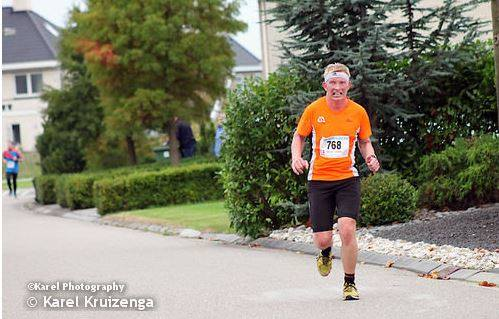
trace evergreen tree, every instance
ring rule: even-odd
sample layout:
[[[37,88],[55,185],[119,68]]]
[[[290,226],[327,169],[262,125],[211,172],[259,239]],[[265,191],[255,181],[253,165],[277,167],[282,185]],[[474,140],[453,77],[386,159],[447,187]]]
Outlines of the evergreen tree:
[[[267,21],[275,23],[290,36],[281,43],[285,60],[318,87],[323,67],[330,63],[340,62],[349,66],[352,74],[353,86],[350,92],[351,97],[366,108],[379,141],[378,147],[382,148],[382,159],[386,159],[385,168],[410,168],[416,163],[420,156],[434,149],[436,140],[428,132],[439,129],[433,120],[436,105],[448,103],[449,96],[438,88],[442,81],[449,81],[456,72],[452,67],[470,58],[470,54],[459,50],[475,40],[483,23],[469,17],[467,13],[486,0],[473,0],[459,1],[445,0],[437,7],[423,8],[420,0],[384,0],[297,1],[275,0],[276,6],[270,12],[274,19]],[[324,92],[318,89],[315,93],[304,92],[295,98],[294,111],[299,115],[308,102]],[[450,45],[451,39],[463,38],[457,48]],[[449,135],[438,139],[447,142],[456,136]],[[401,16],[399,20],[392,21],[395,16]]]
[[[454,79],[463,64],[475,65],[477,57],[470,54],[469,48],[481,33],[482,26],[486,23],[472,18],[469,12],[485,0],[473,0],[461,1],[445,0],[438,6],[429,8],[422,5],[421,0],[401,0],[391,2],[391,12],[402,12],[402,19],[390,24],[389,27],[395,39],[394,43],[396,50],[391,53],[392,62],[389,67],[389,73],[402,75],[408,80],[399,88],[408,95],[406,107],[414,116],[396,118],[396,127],[391,131],[385,130],[380,137],[380,144],[391,159],[394,168],[408,169],[414,166],[422,155],[444,148],[458,136],[467,136],[470,130],[456,128],[454,133],[445,126],[454,126],[461,121],[458,117],[460,110],[456,109],[454,117],[447,117],[445,123],[436,121],[443,107],[448,104],[453,92],[460,95],[445,84]],[[462,84],[466,80],[453,84],[462,90],[466,90],[467,86]],[[481,131],[480,126],[475,127],[476,132]],[[457,45],[452,45],[452,41],[459,41]]]
[[[44,113],[43,133],[37,139],[36,148],[40,155],[42,173],[66,173],[82,171],[86,166],[85,153],[87,146],[97,138],[102,130],[103,111],[99,101],[97,90],[90,80],[90,76],[83,62],[83,56],[74,52],[68,42],[68,34],[74,31],[71,26],[61,32],[59,59],[64,72],[63,85],[61,89],[49,89],[43,93],[42,99],[49,103]]]
[[[352,99],[365,107],[370,117],[372,126],[376,137],[379,131],[396,127],[394,118],[401,116],[408,117],[414,114],[406,107],[408,96],[399,88],[408,86],[406,79],[401,75],[385,72],[386,65],[390,63],[389,50],[393,50],[394,39],[386,20],[389,7],[387,1],[352,0],[330,1],[326,0],[314,1],[293,1],[277,0],[275,8],[269,11],[274,18],[270,21],[279,24],[281,29],[291,35],[281,43],[285,58],[293,69],[297,69],[312,82],[316,82],[317,92],[302,92],[295,98],[294,109],[295,113],[300,114],[305,106],[314,98],[324,94],[321,85],[323,68],[330,63],[339,62],[349,66],[352,76],[352,88],[349,94]],[[400,90],[403,94],[391,94]]]

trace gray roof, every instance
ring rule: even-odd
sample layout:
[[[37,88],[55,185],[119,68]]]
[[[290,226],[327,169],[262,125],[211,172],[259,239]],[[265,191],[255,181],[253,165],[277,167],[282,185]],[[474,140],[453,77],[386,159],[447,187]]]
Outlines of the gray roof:
[[[235,54],[235,65],[237,66],[258,65],[262,62],[256,57],[240,44],[232,38],[228,37],[231,47]]]
[[[12,7],[2,7],[3,28],[2,45],[2,63],[18,63],[48,60],[57,60],[58,37],[52,33],[50,29],[59,31],[59,27],[48,21],[33,11],[13,11]]]

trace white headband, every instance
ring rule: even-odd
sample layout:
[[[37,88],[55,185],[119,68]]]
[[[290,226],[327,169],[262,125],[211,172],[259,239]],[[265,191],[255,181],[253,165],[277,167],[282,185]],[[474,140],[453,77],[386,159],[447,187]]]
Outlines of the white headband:
[[[344,72],[340,72],[332,71],[334,72],[327,73],[324,77],[324,82],[328,82],[330,79],[335,78],[341,78],[346,80],[349,81],[350,79],[349,75]]]

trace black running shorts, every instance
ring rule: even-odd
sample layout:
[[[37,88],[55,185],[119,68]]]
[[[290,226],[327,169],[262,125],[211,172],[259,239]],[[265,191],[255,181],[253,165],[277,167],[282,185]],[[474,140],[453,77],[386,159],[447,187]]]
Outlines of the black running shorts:
[[[360,177],[352,177],[346,179],[335,181],[308,181],[308,190],[309,208],[313,232],[330,231],[333,227],[333,220],[335,209],[338,217],[350,217],[357,220],[360,213]]]

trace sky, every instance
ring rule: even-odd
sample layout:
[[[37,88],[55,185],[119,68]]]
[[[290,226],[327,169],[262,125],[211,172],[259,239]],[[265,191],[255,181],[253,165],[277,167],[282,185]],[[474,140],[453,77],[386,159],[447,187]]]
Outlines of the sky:
[[[261,50],[258,8],[258,0],[240,0],[241,5],[238,19],[247,23],[248,27],[245,33],[239,33],[234,37],[238,42],[252,53],[258,58],[261,59]],[[83,0],[31,0],[31,9],[51,22],[59,26],[64,26],[67,20],[69,11],[73,5],[82,5]],[[12,6],[12,0],[2,0],[2,6]]]

